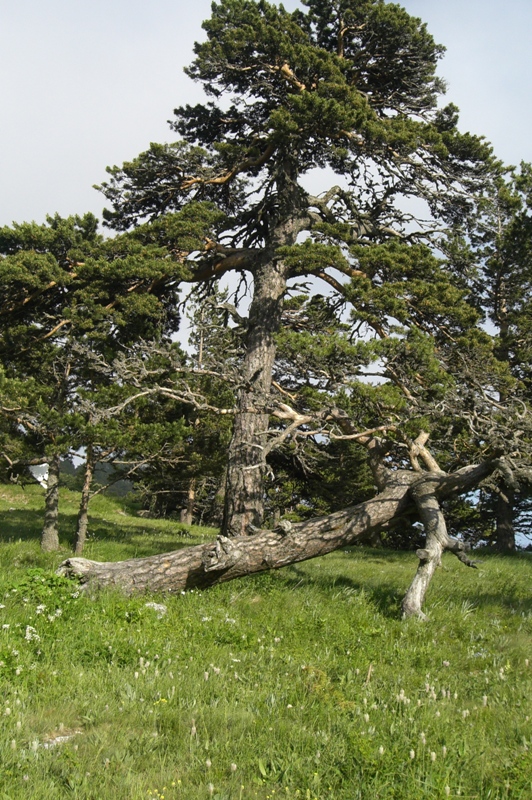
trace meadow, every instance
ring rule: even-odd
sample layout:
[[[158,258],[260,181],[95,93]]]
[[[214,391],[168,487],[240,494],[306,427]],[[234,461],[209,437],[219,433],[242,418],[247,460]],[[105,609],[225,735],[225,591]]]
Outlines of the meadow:
[[[82,593],[76,583],[55,575],[55,567],[70,554],[78,494],[62,490],[61,553],[43,555],[38,547],[44,494],[39,486],[0,486],[0,800],[210,800],[292,800],[432,800],[451,797],[503,800],[532,798],[532,554],[503,557],[485,553],[478,571],[466,568],[450,555],[437,572],[427,602],[428,621],[400,621],[400,601],[417,565],[414,553],[353,548],[278,571],[183,595],[126,598],[116,592]],[[124,500],[96,497],[91,509],[91,535],[85,556],[99,560],[117,560],[180,548],[212,538],[215,531],[167,521],[141,519]]]

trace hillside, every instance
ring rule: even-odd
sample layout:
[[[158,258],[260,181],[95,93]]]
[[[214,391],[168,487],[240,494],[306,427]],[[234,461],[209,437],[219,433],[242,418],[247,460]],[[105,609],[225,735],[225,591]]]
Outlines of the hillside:
[[[62,491],[61,553],[43,556],[38,541],[44,493],[40,487],[0,486],[0,748],[0,797],[4,800],[75,798],[82,800],[164,800],[308,798],[312,800],[348,800],[464,797],[532,799],[532,559],[528,554],[505,558],[486,554],[478,571],[468,570],[449,555],[435,577],[427,603],[428,622],[398,620],[400,601],[415,568],[415,554],[362,549],[345,550],[293,567],[182,596],[126,598],[108,591],[89,597],[68,580],[56,577],[53,568],[66,556],[75,525],[77,494]],[[212,531],[134,516],[123,500],[98,497],[91,508],[91,534],[86,555],[99,560],[122,559],[175,549],[212,537]]]

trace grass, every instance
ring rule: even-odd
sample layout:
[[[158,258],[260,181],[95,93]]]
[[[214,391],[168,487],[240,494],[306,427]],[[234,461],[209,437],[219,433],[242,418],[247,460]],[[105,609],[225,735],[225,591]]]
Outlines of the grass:
[[[53,569],[66,555],[74,531],[77,495],[62,492],[64,552],[45,556],[38,548],[42,509],[41,488],[0,487],[0,747],[0,800],[75,798],[81,800],[275,800],[279,798],[319,800],[404,800],[454,797],[496,800],[532,797],[532,563],[529,554],[506,558],[487,555],[479,571],[469,570],[449,556],[436,575],[427,604],[429,622],[399,621],[400,601],[416,567],[414,554],[352,549],[279,571],[176,597],[148,596],[127,599],[111,591],[92,596],[79,593],[75,584],[55,576]],[[87,557],[105,560],[144,555],[203,541],[213,531],[135,517],[118,501],[99,496],[93,505]],[[165,612],[145,605],[151,601],[165,605]]]

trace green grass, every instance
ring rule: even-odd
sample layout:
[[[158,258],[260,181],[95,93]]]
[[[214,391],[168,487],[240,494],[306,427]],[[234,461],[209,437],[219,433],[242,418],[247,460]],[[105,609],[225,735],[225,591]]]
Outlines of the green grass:
[[[55,577],[52,568],[66,556],[74,532],[77,495],[63,492],[62,553],[41,555],[38,545],[42,508],[41,488],[0,487],[0,749],[0,800],[75,798],[86,800],[177,800],[222,799],[403,800],[455,797],[489,799],[532,798],[532,560],[528,555],[505,558],[487,555],[479,571],[469,570],[449,556],[436,574],[427,604],[429,622],[399,621],[400,601],[417,563],[413,554],[354,549],[279,571],[180,596],[125,598],[116,593],[79,594],[75,584]],[[117,559],[174,549],[204,540],[212,531],[134,517],[118,501],[100,497],[93,503],[88,558]],[[168,611],[160,617],[146,602],[164,603]]]

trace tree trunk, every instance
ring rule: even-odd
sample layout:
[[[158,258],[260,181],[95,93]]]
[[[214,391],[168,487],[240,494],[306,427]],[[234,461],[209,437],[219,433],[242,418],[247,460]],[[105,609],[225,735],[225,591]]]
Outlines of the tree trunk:
[[[182,509],[180,513],[180,522],[188,525],[192,525],[193,521],[195,498],[196,479],[192,478],[189,484],[187,495],[187,502],[185,508]]]
[[[75,555],[79,556],[83,551],[87,535],[88,527],[88,509],[91,493],[91,489],[94,473],[95,464],[93,447],[88,444],[86,455],[86,460],[84,480],[79,511],[78,513],[77,528],[74,546]]]
[[[433,473],[426,475],[411,486],[410,493],[416,505],[420,520],[424,526],[426,537],[425,548],[416,550],[416,554],[420,560],[416,574],[402,602],[402,611],[403,617],[417,616],[422,619],[426,618],[422,608],[428,588],[435,571],[441,564],[441,558],[444,551],[449,550],[468,566],[475,567],[475,563],[468,558],[466,554],[468,547],[463,542],[448,535],[444,516],[440,506],[438,495],[441,496],[440,481],[440,476]]]
[[[227,537],[246,536],[249,524],[259,528],[262,524],[264,504],[264,482],[267,466],[262,452],[266,443],[265,434],[269,426],[269,414],[256,411],[266,404],[271,389],[272,371],[276,353],[275,336],[280,327],[284,293],[286,289],[287,272],[282,262],[273,260],[257,268],[254,277],[254,293],[249,313],[248,335],[242,373],[245,386],[241,391],[239,402],[240,411],[235,418],[232,439],[229,447],[222,532]]]
[[[402,607],[403,616],[417,616],[421,618],[426,618],[421,610],[429,584],[437,567],[441,565],[441,556],[449,541],[445,520],[438,501],[435,495],[435,487],[432,480],[425,480],[412,487],[411,492],[417,507],[420,519],[425,528],[426,540],[425,548],[415,551],[420,561],[416,574],[403,600]]]
[[[498,551],[507,553],[514,552],[516,548],[514,524],[513,525],[515,493],[513,489],[507,486],[501,481],[498,488],[496,507],[496,518],[495,545]]]
[[[354,543],[371,530],[378,530],[398,515],[405,513],[412,504],[409,492],[411,485],[424,480],[418,473],[403,470],[391,473],[387,487],[373,499],[322,518],[295,524],[281,532],[264,530],[254,535],[235,538],[220,536],[213,542],[179,550],[166,554],[114,563],[102,563],[76,558],[67,559],[59,568],[59,574],[80,577],[83,583],[119,586],[128,594],[147,591],[176,593],[194,588],[204,588],[240,577],[284,566],[317,557]],[[433,477],[431,491],[438,498],[470,490],[496,467],[492,461],[469,467],[452,474]]]
[[[52,457],[49,463],[47,486],[45,497],[45,506],[44,523],[41,536],[41,549],[46,552],[59,550],[58,520],[59,490],[59,481],[60,459],[59,455]]]

